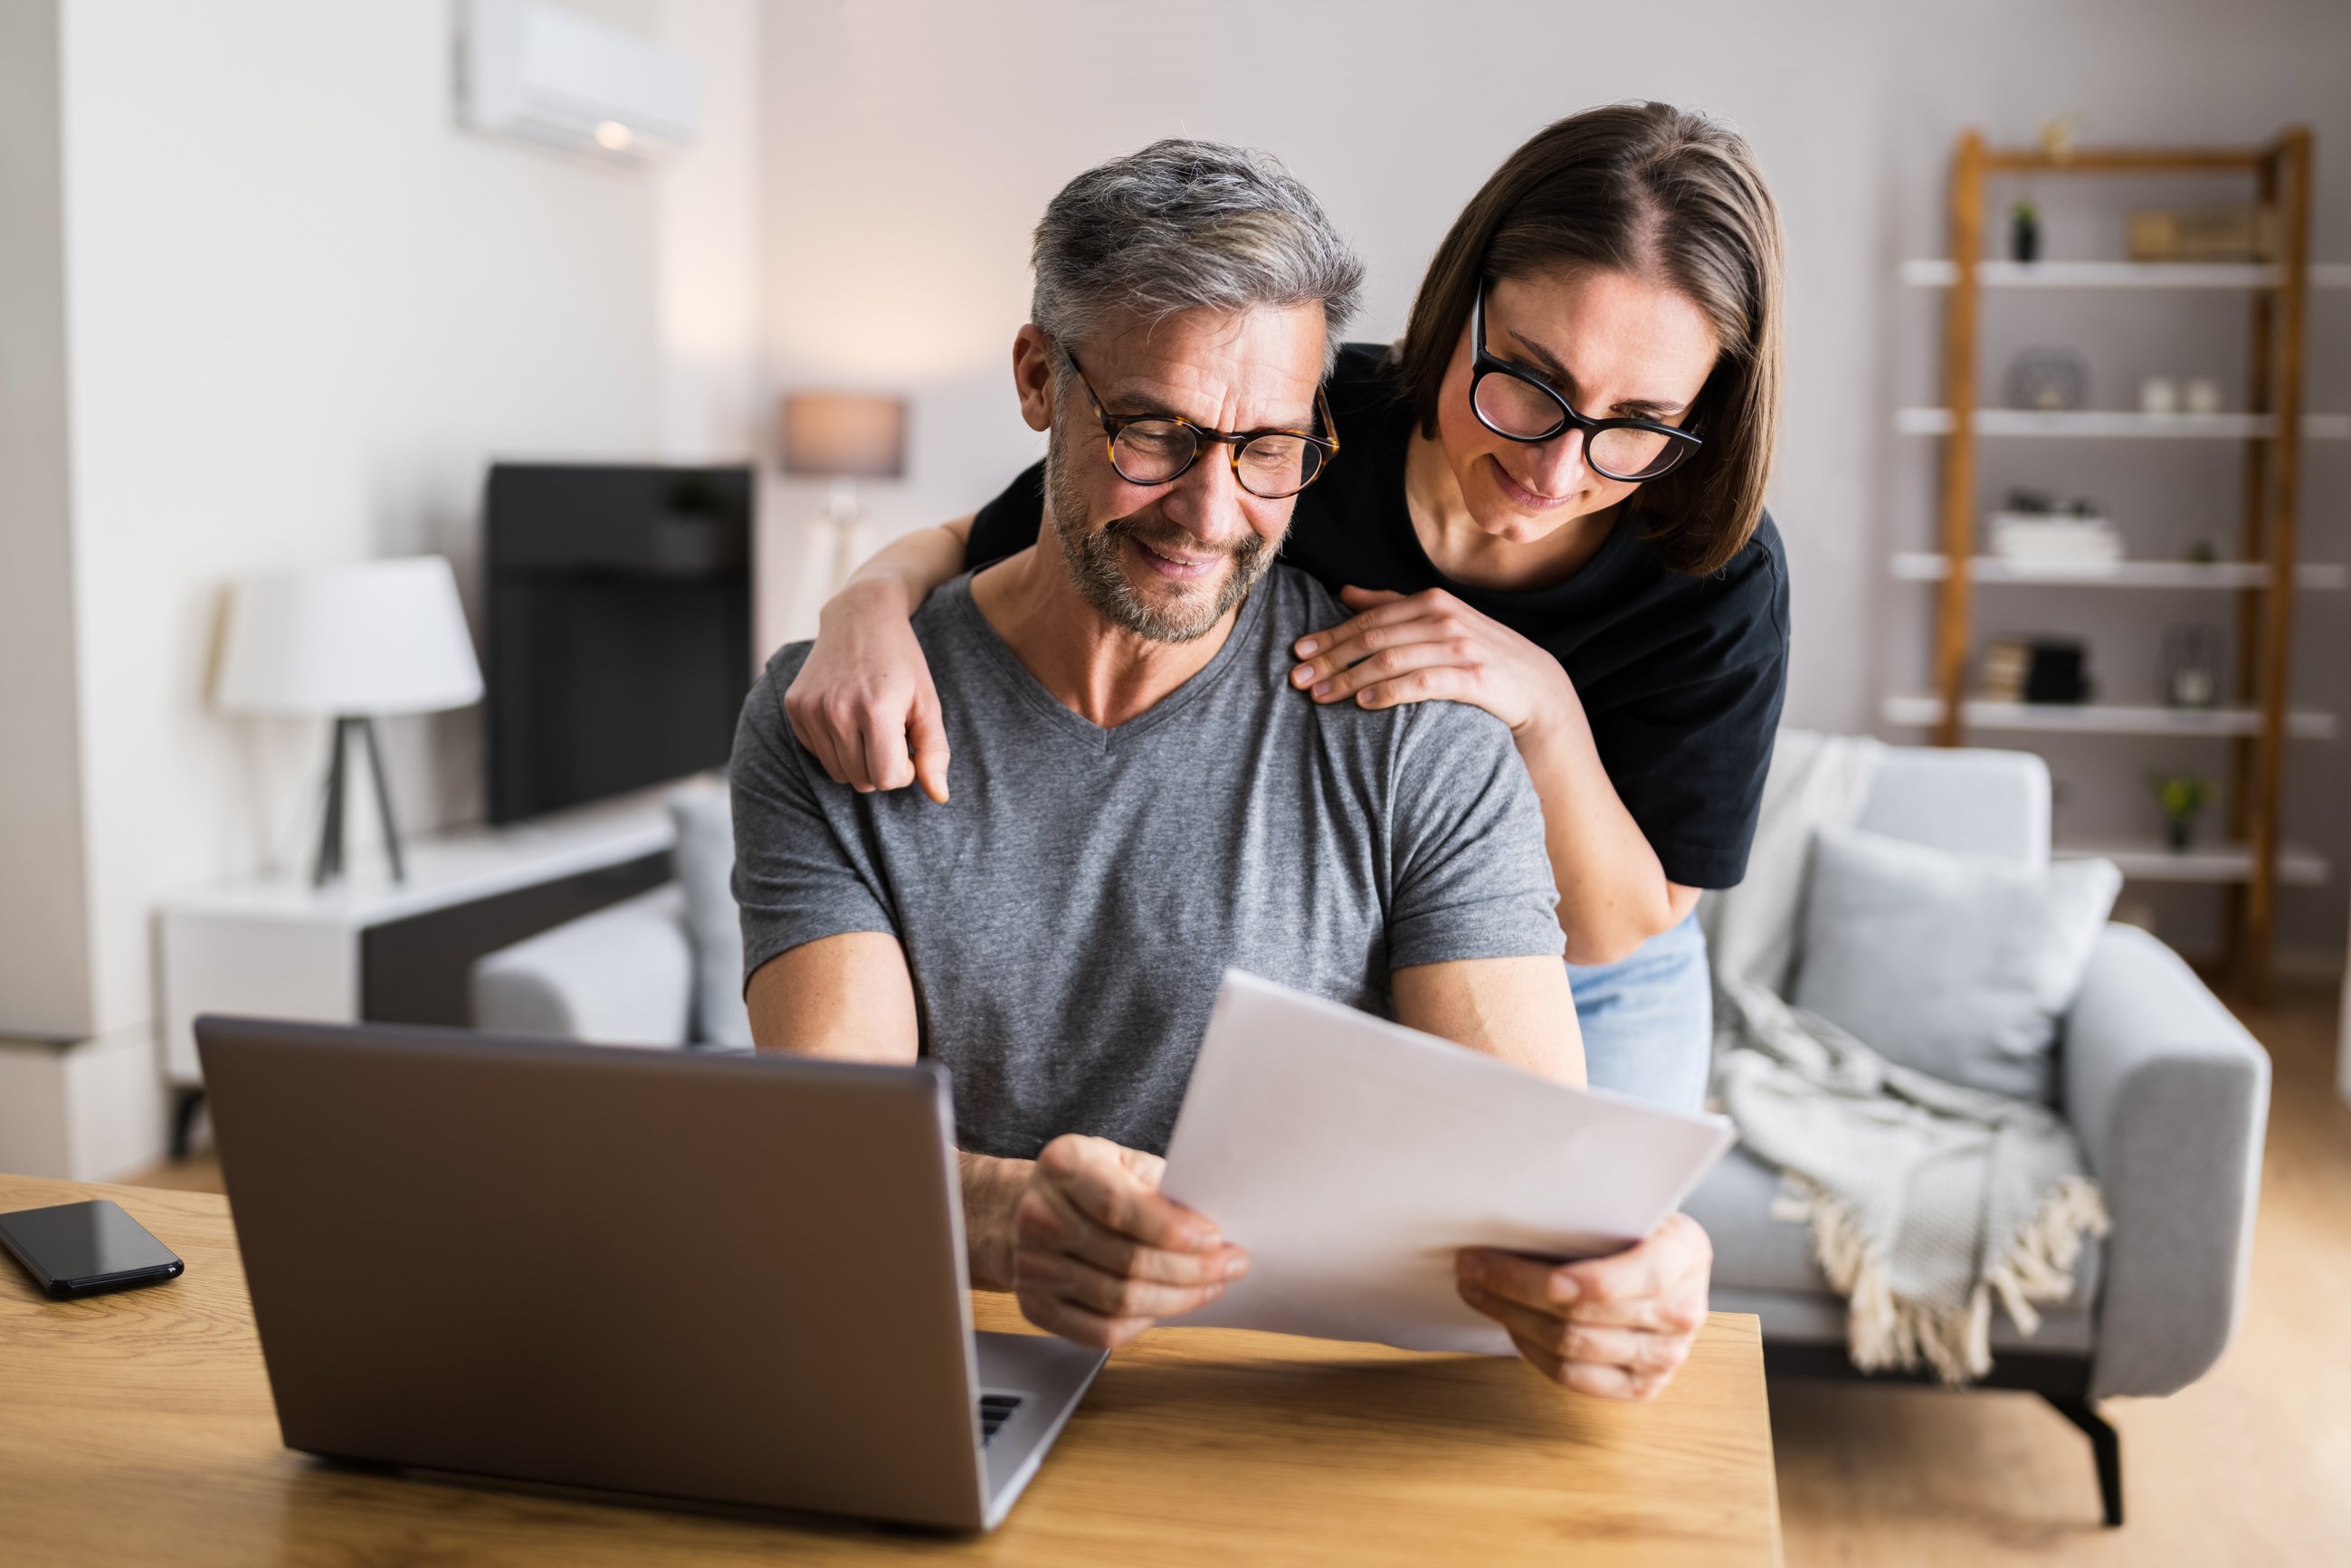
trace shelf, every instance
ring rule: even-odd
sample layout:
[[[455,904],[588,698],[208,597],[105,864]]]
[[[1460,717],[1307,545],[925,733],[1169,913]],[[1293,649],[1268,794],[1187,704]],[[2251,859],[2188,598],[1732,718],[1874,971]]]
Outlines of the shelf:
[[[2294,705],[2288,612],[2304,589],[2351,590],[2346,550],[2315,550],[2334,562],[2304,562],[2294,550],[2234,541],[2240,529],[2200,527],[2178,495],[2167,509],[2241,559],[2051,560],[2032,551],[2158,549],[2153,538],[1976,530],[1982,510],[1971,452],[2000,464],[2005,438],[2107,443],[2111,455],[2172,462],[2225,456],[2233,441],[2253,484],[2245,527],[2259,535],[2273,518],[2268,472],[2308,443],[2351,441],[2351,401],[2307,386],[2308,365],[2351,282],[2351,256],[2311,258],[2313,136],[2298,124],[2261,147],[1990,148],[1974,130],[1956,136],[1946,193],[1957,229],[1949,255],[1880,261],[1896,288],[1941,291],[1909,306],[1938,316],[1945,353],[1936,379],[1903,394],[1941,404],[1892,409],[1894,432],[1940,440],[1935,532],[1895,536],[1907,549],[1887,552],[1892,581],[1940,585],[1936,601],[1934,678],[1882,697],[1880,723],[1888,732],[2036,750],[2112,779],[2115,764],[2203,755],[2217,765],[2223,738],[2237,763],[2236,806],[2270,825],[2278,822],[2292,758],[2283,741],[2332,738],[2351,724],[2325,706]],[[1991,700],[1965,687],[1974,673],[1958,662],[1980,627],[1981,603],[1964,591],[1978,581],[1990,589],[2038,586],[2204,591],[2203,607],[2234,620],[2240,659],[2263,671],[2260,699],[2231,688],[2228,707],[2187,710],[2164,706],[2155,680],[2115,678],[2109,700],[2060,705]],[[1987,183],[2022,177],[2036,183],[2071,173],[2252,176],[2278,240],[2271,259],[2220,261],[2126,261],[2117,235],[2085,256],[2012,261],[2003,202],[1987,203]],[[2185,328],[2216,329],[2235,312],[2254,370],[2229,401],[2197,384],[2199,412],[2145,413],[2136,389],[2105,382],[2107,407],[1984,407],[2008,401],[1984,335],[1983,310],[2037,312],[2016,290],[2044,290],[2038,314],[2156,353]],[[2222,901],[2238,979],[2258,998],[2270,972],[2275,884],[2325,881],[2326,861],[2262,832],[2259,857],[2214,821],[2210,843],[2173,854],[2142,790],[2137,810],[2089,821],[2080,842],[2059,840],[2059,854],[2106,854],[2137,882],[2243,885],[2249,895]],[[2138,737],[2102,762],[2061,737]],[[2092,601],[2043,595],[2034,613],[2082,612]],[[2100,290],[2123,316],[2078,320]],[[2290,303],[2311,303],[2325,321],[2289,320],[2278,312]],[[2191,604],[2140,600],[2159,620]],[[2090,401],[2016,396],[2020,404]],[[2345,601],[2301,606],[2322,616]],[[2168,458],[2147,444],[2181,443]]]
[[[1984,407],[1974,413],[1974,433],[1983,437],[2170,438],[2256,439],[2273,435],[2273,422],[2269,415],[2251,413],[2156,414],[2117,410],[2050,412]],[[1950,410],[1935,407],[1907,407],[1896,410],[1896,429],[1905,434],[1949,435],[1953,428]],[[2301,422],[2304,437],[2314,440],[2351,439],[2351,414],[2305,414]]]
[[[1962,704],[1963,725],[1973,730],[2163,736],[2250,737],[2259,732],[2260,713],[2251,708],[2180,709],[2162,706],[2092,704],[2032,704],[1971,699]],[[1945,712],[1941,698],[1929,695],[1899,695],[1886,698],[1882,710],[1886,723],[1923,727],[1939,723]],[[2286,732],[2294,738],[2329,739],[2337,734],[2337,718],[2332,712],[2304,709],[2288,713]]]
[[[349,929],[367,927],[482,900],[668,852],[675,846],[675,830],[661,788],[503,827],[471,827],[410,839],[405,842],[406,880],[395,883],[371,857],[345,878],[319,889],[303,872],[177,892],[162,901],[166,915],[302,922]]]
[[[2127,880],[2199,883],[2247,883],[2251,878],[2252,856],[2247,846],[2228,844],[2193,845],[2186,852],[2174,852],[2159,841],[2101,841],[2059,843],[2052,852],[2058,859],[2105,858],[2114,862]],[[2288,845],[2279,848],[2276,868],[2280,883],[2301,885],[2325,884],[2332,870],[2323,856],[2304,847]]]
[[[2271,264],[2146,263],[2119,261],[2045,261],[2032,263],[1989,259],[1977,263],[1977,282],[1983,287],[2256,289],[2278,287],[2280,268]],[[1949,287],[1956,281],[1957,264],[1945,257],[1905,259],[1897,273],[1904,285],[1926,287]],[[2351,263],[2313,264],[2306,274],[2312,288],[2351,288]]]
[[[2199,562],[2149,560],[2070,563],[2021,562],[1996,556],[1970,557],[1970,577],[1979,583],[2079,587],[2202,590],[2241,590],[2265,587],[2269,580],[2269,568],[2261,562],[2235,561]],[[1899,581],[1940,582],[1949,574],[1946,558],[1938,552],[1902,552],[1891,558],[1891,575]],[[2351,587],[2351,567],[2341,563],[2304,562],[2295,568],[2296,587],[2304,590],[2341,590]]]

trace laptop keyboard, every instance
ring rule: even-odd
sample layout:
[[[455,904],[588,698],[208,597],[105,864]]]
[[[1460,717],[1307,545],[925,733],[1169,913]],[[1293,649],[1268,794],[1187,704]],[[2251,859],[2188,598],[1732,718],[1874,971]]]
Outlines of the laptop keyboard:
[[[979,1396],[978,1406],[982,1447],[989,1443],[1024,1401],[1019,1396],[998,1393],[984,1393]]]

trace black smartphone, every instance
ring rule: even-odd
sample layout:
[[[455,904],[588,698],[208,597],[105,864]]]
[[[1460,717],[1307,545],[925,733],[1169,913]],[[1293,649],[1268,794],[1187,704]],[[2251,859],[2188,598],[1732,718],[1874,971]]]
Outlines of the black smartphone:
[[[185,1264],[126,1211],[110,1200],[92,1200],[0,1215],[0,1241],[53,1297],[71,1298],[160,1282],[180,1276]]]

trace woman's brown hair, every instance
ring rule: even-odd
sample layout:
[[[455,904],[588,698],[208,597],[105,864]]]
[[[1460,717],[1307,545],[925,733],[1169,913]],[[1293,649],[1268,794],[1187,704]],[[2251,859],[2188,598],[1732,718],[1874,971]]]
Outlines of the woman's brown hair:
[[[1510,155],[1465,208],[1431,260],[1398,350],[1401,387],[1426,436],[1436,435],[1440,391],[1481,283],[1510,277],[1602,268],[1659,280],[1698,304],[1714,328],[1721,352],[1685,424],[1707,444],[1690,461],[1635,491],[1631,507],[1667,568],[1697,576],[1718,571],[1747,543],[1761,517],[1779,416],[1782,377],[1782,244],[1775,206],[1745,140],[1703,115],[1653,102],[1613,105],[1583,111],[1548,126]]]

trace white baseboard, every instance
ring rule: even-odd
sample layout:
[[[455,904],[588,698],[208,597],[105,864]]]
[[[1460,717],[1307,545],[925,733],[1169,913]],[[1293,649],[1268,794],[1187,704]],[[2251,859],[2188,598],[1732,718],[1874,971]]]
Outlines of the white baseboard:
[[[0,1041],[0,1172],[105,1182],[138,1173],[162,1160],[169,1147],[169,1097],[158,1069],[152,1025],[143,1023],[70,1044]]]

